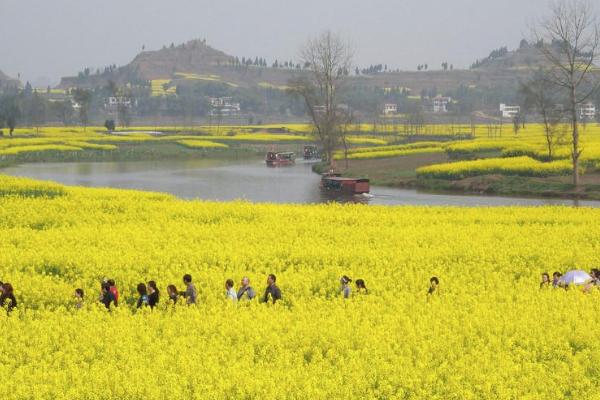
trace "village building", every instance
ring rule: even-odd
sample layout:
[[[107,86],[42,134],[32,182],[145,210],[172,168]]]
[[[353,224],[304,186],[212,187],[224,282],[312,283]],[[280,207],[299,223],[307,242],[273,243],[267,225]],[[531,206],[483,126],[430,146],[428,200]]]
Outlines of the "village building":
[[[128,109],[132,108],[133,106],[137,105],[137,101],[129,97],[121,96],[112,96],[105,99],[104,108],[110,111],[114,111],[119,109],[119,107],[124,107]]]
[[[596,108],[594,104],[590,102],[583,104],[580,109],[580,118],[583,120],[591,120],[595,119],[596,115]]]
[[[512,119],[520,115],[521,110],[520,106],[508,105],[504,104],[500,104],[500,112],[502,113],[502,117],[504,118],[508,118]]]
[[[398,110],[398,105],[394,103],[386,103],[388,104],[384,104],[384,109],[383,111],[384,115],[393,115],[397,114]]]
[[[237,116],[241,112],[241,108],[240,103],[233,101],[232,97],[210,97],[209,100],[211,106],[210,115],[213,116]]]
[[[447,113],[448,111],[448,106],[451,102],[453,100],[449,97],[440,96],[436,96],[433,100],[433,112],[436,113]]]

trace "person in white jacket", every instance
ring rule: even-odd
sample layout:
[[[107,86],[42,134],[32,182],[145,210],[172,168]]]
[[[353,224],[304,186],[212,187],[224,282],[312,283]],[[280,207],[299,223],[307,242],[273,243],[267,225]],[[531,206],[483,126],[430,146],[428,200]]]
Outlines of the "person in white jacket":
[[[226,292],[226,298],[230,300],[234,303],[237,303],[238,300],[237,293],[234,288],[234,283],[232,279],[228,279],[225,284]]]

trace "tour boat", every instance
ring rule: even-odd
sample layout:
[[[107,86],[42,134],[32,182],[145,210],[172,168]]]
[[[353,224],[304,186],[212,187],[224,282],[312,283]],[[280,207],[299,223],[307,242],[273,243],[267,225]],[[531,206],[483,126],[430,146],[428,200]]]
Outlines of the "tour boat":
[[[370,183],[369,179],[361,178],[354,178],[342,177],[341,174],[333,173],[322,174],[321,184],[320,185],[324,191],[333,192],[337,192],[350,195],[355,195],[366,194],[370,192]]]
[[[291,165],[295,163],[295,153],[291,152],[268,152],[265,161],[268,166],[280,166]]]

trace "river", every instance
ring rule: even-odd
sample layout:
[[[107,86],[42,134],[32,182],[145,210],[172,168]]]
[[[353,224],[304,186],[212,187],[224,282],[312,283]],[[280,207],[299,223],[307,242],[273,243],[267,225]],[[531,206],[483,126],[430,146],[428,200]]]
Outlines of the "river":
[[[369,197],[334,198],[322,193],[319,187],[320,177],[311,170],[311,163],[300,160],[294,166],[273,168],[267,167],[261,159],[229,161],[202,159],[198,160],[184,160],[125,162],[34,163],[1,169],[0,173],[87,187],[105,187],[135,189],[170,193],[185,199],[200,199],[222,201],[241,199],[254,202],[295,203],[322,203],[332,201],[357,202],[380,205],[474,206],[527,206],[558,205],[600,207],[600,201],[578,201],[562,199],[542,199],[468,195],[430,194],[419,191],[373,186]]]

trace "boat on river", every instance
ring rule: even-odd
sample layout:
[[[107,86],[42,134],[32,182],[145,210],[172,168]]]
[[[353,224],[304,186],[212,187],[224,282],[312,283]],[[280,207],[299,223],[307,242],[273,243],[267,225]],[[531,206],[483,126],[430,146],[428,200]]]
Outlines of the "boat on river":
[[[295,164],[295,153],[291,152],[268,152],[266,156],[265,161],[268,166],[282,166],[291,165]]]
[[[349,195],[357,195],[368,194],[370,191],[370,180],[365,178],[357,178],[343,177],[338,173],[327,173],[322,175],[320,186],[323,191],[338,193]]]

